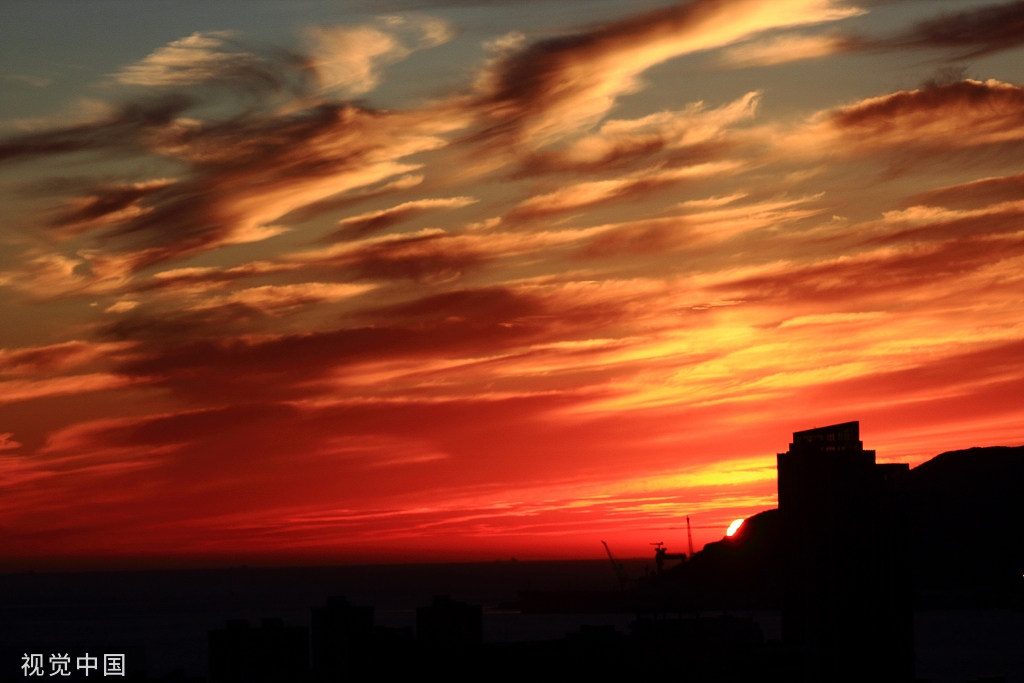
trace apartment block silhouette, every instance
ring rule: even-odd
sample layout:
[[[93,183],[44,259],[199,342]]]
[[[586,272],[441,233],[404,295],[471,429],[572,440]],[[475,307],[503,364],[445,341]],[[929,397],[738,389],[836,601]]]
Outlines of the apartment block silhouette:
[[[865,681],[902,683],[914,681],[913,594],[907,484],[910,466],[903,464],[876,464],[874,450],[864,450],[857,421],[796,432],[787,452],[778,454],[778,488],[784,580],[782,624],[783,642],[804,652],[805,680],[828,682]]]

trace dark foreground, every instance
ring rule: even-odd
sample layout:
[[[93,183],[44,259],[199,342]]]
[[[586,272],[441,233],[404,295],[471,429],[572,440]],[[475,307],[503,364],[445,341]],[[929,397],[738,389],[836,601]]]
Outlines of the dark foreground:
[[[658,615],[631,630],[637,614],[530,614],[512,608],[520,591],[608,591],[616,582],[607,561],[571,561],[301,568],[240,568],[219,570],[0,575],[0,651],[3,680],[27,680],[21,667],[23,654],[43,654],[46,678],[50,678],[49,655],[70,652],[70,676],[50,680],[87,680],[74,668],[76,656],[125,652],[128,673],[154,680],[180,678],[209,679],[210,631],[226,632],[228,620],[245,620],[252,632],[262,631],[263,618],[280,619],[284,629],[312,627],[313,607],[326,607],[328,595],[345,595],[354,606],[374,606],[373,627],[380,627],[378,643],[362,649],[374,670],[411,668],[471,669],[497,677],[569,669],[580,675],[591,670],[610,675],[617,666],[629,674],[647,672],[687,680],[769,680],[797,664],[780,644],[780,618],[778,610],[741,610],[701,612],[699,627],[692,613]],[[1008,682],[1024,683],[1024,613],[1007,608],[919,609],[915,614],[917,677],[940,683],[975,681],[984,676],[1001,676]],[[430,605],[435,594],[447,594],[464,603],[481,606],[481,646],[453,643],[426,651],[416,645],[417,608]],[[631,573],[640,575],[649,560],[626,562]],[[102,657],[89,678],[102,678]],[[262,655],[256,651],[247,660],[258,665]],[[634,637],[635,629],[647,629],[642,638]]]
[[[780,458],[780,508],[749,517],[737,533],[690,556],[659,550],[654,562],[638,560],[613,568],[603,561],[548,562],[49,574],[0,575],[0,681],[56,677],[66,681],[123,675],[122,680],[337,681],[437,672],[450,678],[602,677],[643,675],[693,681],[914,680],[955,683],[984,680],[1024,683],[1024,508],[1018,502],[1024,482],[1024,447],[971,449],[942,454],[915,469],[875,463],[874,452],[863,449],[856,421],[794,433],[794,442]],[[792,632],[780,643],[787,614]]]

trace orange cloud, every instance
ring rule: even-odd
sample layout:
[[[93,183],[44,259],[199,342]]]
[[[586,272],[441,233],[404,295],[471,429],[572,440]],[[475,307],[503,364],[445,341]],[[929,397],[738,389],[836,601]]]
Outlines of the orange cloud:
[[[348,239],[362,237],[371,233],[386,229],[404,221],[417,217],[433,210],[461,208],[478,201],[470,197],[455,197],[449,198],[425,199],[410,201],[382,210],[369,212],[340,220],[338,230],[326,236],[324,240]]]
[[[158,49],[139,62],[124,68],[115,75],[116,81],[128,85],[155,87],[175,87],[195,84],[213,80],[225,83],[254,80],[252,78],[272,78],[273,66],[267,64],[258,56],[234,49],[229,49],[232,36],[229,32],[197,32],[187,37],[176,40]]]
[[[282,256],[280,260],[283,264],[310,269],[327,268],[338,270],[358,279],[395,279],[410,278],[431,281],[446,281],[457,277],[466,269],[491,261],[565,247],[587,239],[609,228],[603,226],[574,230],[556,230],[527,233],[504,231],[449,233],[440,229],[426,229],[411,233],[385,235]]]
[[[12,349],[0,349],[0,375],[31,375],[43,373],[58,372],[87,365],[96,361],[114,357],[132,348],[132,342],[101,342],[71,341],[47,346]]]
[[[80,250],[70,257],[55,253],[42,253],[37,249],[32,249],[22,255],[23,263],[15,270],[0,273],[0,285],[7,285],[22,291],[35,299],[42,300],[86,294],[103,294],[117,292],[130,282],[134,257],[90,249]]]
[[[420,174],[408,174],[382,184],[359,189],[302,206],[287,213],[279,219],[282,224],[302,223],[328,212],[344,209],[375,198],[404,191],[415,187],[424,181],[424,177]]]
[[[534,196],[521,202],[508,215],[509,220],[569,211],[606,202],[641,196],[654,190],[685,180],[705,177],[735,170],[741,165],[737,162],[723,161],[678,168],[653,168],[640,171],[615,179],[577,183],[549,193]]]
[[[836,36],[822,35],[805,36],[793,34],[749,42],[723,50],[722,64],[731,68],[740,68],[756,66],[766,66],[800,60],[821,57],[845,51],[848,47],[848,41]]]
[[[740,122],[753,119],[760,93],[752,92],[733,102],[714,109],[708,109],[699,101],[682,110],[661,112],[632,120],[606,120],[595,133],[584,136],[562,147],[537,151],[522,160],[523,174],[569,170],[580,171],[600,171],[621,166],[671,150],[686,150],[690,159],[699,158],[701,154],[700,146],[710,147],[714,143],[726,143],[729,128]]]
[[[211,266],[178,268],[156,272],[148,279],[136,282],[132,287],[133,291],[143,292],[152,290],[179,289],[190,291],[203,291],[224,286],[229,283],[241,279],[263,276],[294,270],[296,267],[265,261],[259,261],[229,268],[220,268]]]
[[[118,154],[162,156],[185,166],[176,181],[150,180],[116,186],[102,185],[72,202],[72,207],[53,222],[71,236],[102,227],[107,252],[113,244],[119,253],[105,255],[106,263],[118,262],[122,277],[159,263],[231,245],[264,240],[288,230],[275,221],[297,211],[348,193],[386,192],[409,186],[409,173],[420,166],[402,161],[408,156],[444,146],[443,134],[464,125],[448,111],[443,117],[431,111],[386,114],[314,97],[309,90],[307,60],[285,53],[258,56],[224,51],[226,36],[195,35],[160,50],[120,75],[132,83],[159,86],[164,94],[155,99],[144,96],[90,122],[0,140],[0,162],[91,150]],[[3,279],[40,297],[115,287],[112,276],[98,277],[99,261],[89,258],[91,269],[80,268],[85,250],[78,249],[79,261],[65,253],[44,252],[26,272],[6,274]],[[234,115],[231,91],[250,88],[258,104]],[[201,120],[193,109],[216,102],[226,113]],[[417,28],[428,43],[442,39],[438,27],[428,21]],[[285,90],[290,105],[278,109],[275,96]],[[199,81],[212,85],[204,90],[184,90]]]
[[[619,97],[640,90],[640,75],[652,66],[681,55],[721,47],[768,29],[832,21],[857,14],[859,10],[840,8],[825,0],[787,0],[778,3],[761,0],[739,0],[732,2],[703,0],[657,10],[632,18],[599,26],[593,31],[541,41],[496,61],[477,79],[486,134],[505,136],[529,149],[537,149],[568,135],[591,127],[613,107]]]
[[[310,63],[318,75],[321,87],[326,90],[339,90],[349,95],[360,95],[372,90],[381,80],[380,67],[403,60],[416,50],[434,47],[451,39],[452,31],[445,22],[434,18],[390,16],[379,19],[377,25],[314,27],[307,29],[306,37],[310,47]]]
[[[73,236],[91,230],[118,224],[139,217],[150,210],[141,203],[146,197],[174,183],[172,179],[157,179],[149,181],[96,188],[93,193],[87,196],[70,199],[68,209],[53,219],[51,225],[59,230],[62,235]]]
[[[0,382],[0,403],[11,403],[50,397],[126,388],[134,383],[132,379],[119,375],[107,373],[92,373],[88,374],[33,380],[10,380]]]
[[[256,310],[266,314],[283,314],[304,306],[347,299],[372,289],[372,285],[362,285],[309,282],[290,285],[269,285],[238,290],[229,294],[206,298],[190,306],[187,310],[202,311],[238,306]]]
[[[984,82],[968,80],[909,91],[902,91],[861,101],[851,105],[823,112],[816,116],[807,127],[783,139],[782,146],[799,151],[813,151],[817,153],[851,152],[857,154],[869,154],[897,148],[915,149],[925,153],[939,153],[984,146],[1004,146],[1024,140],[1024,88],[991,79]]]
[[[988,204],[1019,200],[1024,194],[1024,174],[1007,176],[984,178],[966,183],[934,189],[908,197],[903,202],[908,205],[944,206],[962,208],[972,208]]]

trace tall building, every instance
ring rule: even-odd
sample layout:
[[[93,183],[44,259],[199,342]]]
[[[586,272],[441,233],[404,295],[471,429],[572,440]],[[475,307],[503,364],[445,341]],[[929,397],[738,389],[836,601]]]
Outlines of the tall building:
[[[225,629],[209,631],[209,663],[210,683],[278,683],[285,681],[292,683],[300,683],[309,679],[309,633],[306,627],[286,627],[281,619],[263,619],[261,628],[251,628],[246,620],[229,620]]]
[[[370,676],[374,630],[374,607],[352,605],[344,596],[329,596],[325,607],[313,607],[312,612],[312,666],[313,678],[316,682],[362,680]]]
[[[457,601],[446,595],[434,595],[431,606],[417,607],[416,612],[416,625],[417,639],[419,643],[436,649],[451,649],[468,648],[479,645],[482,641],[482,607],[478,605],[471,605]]]
[[[913,603],[907,481],[910,467],[904,464],[876,464],[874,450],[865,450],[859,436],[858,421],[795,432],[788,451],[778,454],[778,489],[784,574],[782,626],[784,642],[805,652],[807,681],[836,682],[912,682],[914,678]]]

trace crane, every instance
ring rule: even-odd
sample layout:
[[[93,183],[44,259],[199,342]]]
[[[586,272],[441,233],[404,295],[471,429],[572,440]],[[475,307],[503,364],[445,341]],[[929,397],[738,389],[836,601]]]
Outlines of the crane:
[[[606,552],[615,572],[621,590],[625,591],[628,580],[624,566],[621,564],[616,562],[607,543],[602,540],[601,542],[604,547]]]
[[[656,570],[658,574],[662,574],[664,562],[667,560],[680,560],[685,562],[687,559],[687,555],[683,553],[678,553],[672,554],[668,553],[666,548],[663,542],[659,542],[650,544],[655,546],[655,554]]]

